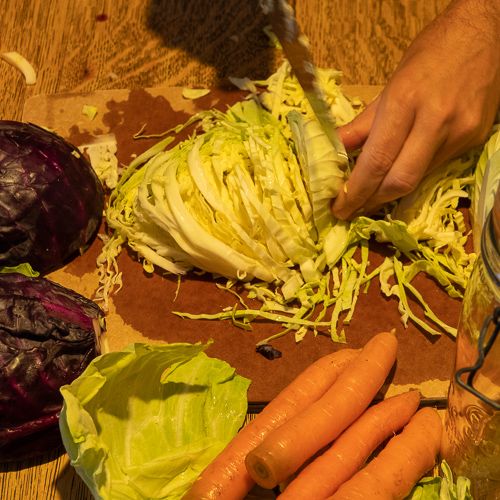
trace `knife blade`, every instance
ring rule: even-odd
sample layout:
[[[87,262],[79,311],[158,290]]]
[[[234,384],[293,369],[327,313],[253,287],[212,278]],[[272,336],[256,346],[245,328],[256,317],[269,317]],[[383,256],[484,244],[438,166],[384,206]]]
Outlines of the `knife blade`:
[[[348,157],[342,142],[337,134],[335,120],[325,99],[317,78],[316,70],[308,45],[307,38],[302,34],[292,8],[286,0],[261,0],[261,7],[264,13],[268,16],[272,30],[278,39],[285,55],[290,64],[291,68],[303,90],[305,95],[314,113],[322,128],[339,155],[347,159]]]

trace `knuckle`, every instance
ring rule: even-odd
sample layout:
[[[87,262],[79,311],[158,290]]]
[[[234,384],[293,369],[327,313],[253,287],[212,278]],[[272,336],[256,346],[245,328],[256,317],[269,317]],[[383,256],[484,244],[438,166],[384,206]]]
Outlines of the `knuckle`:
[[[486,120],[481,111],[477,112],[472,112],[466,113],[462,116],[460,121],[459,138],[472,144],[477,145],[484,141],[488,135],[489,127],[485,126]]]
[[[366,164],[369,165],[370,170],[371,174],[377,178],[384,177],[390,170],[394,163],[394,157],[382,149],[371,149],[365,158]]]
[[[415,75],[403,68],[398,73],[394,74],[388,85],[386,87],[385,91],[389,101],[403,107],[407,105],[407,103],[415,99],[419,91],[419,86],[415,84]]]
[[[390,193],[392,193],[397,197],[403,196],[410,193],[415,190],[419,183],[420,177],[410,172],[398,172],[391,175],[386,178],[385,186],[385,190]]]

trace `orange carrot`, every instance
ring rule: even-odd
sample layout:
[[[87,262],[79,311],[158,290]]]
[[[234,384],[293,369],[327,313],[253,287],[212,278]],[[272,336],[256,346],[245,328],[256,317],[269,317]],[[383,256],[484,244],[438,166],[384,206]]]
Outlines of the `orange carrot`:
[[[303,469],[288,485],[283,493],[279,496],[280,500],[308,498],[325,498],[334,493],[340,485],[349,479],[360,469],[375,450],[379,446],[388,438],[407,424],[413,414],[417,411],[420,400],[420,393],[415,390],[391,397],[369,408],[333,442],[331,447]]]
[[[324,356],[311,364],[302,372],[267,405],[248,425],[244,426],[228,445],[202,473],[183,498],[192,500],[227,499],[243,498],[250,490],[254,484],[247,472],[244,461],[247,453],[260,443],[269,432],[321,397],[335,381],[338,376],[351,361],[358,356],[360,350],[348,349],[341,350]]]
[[[396,360],[397,342],[396,336],[392,333],[383,332],[374,336],[366,343],[358,357],[353,360],[339,376],[336,381],[321,398],[296,415],[287,422],[270,433],[261,444],[248,454],[245,461],[248,472],[255,482],[265,488],[271,489],[291,476],[310,458],[333,440],[363,413],[382,386]]]
[[[435,409],[427,407],[417,411],[410,421],[400,434],[391,439],[382,451],[362,469],[340,487],[334,495],[328,498],[332,500],[364,500],[368,498],[375,500],[396,500],[405,498],[419,479],[434,466],[440,447],[442,428],[441,418]]]

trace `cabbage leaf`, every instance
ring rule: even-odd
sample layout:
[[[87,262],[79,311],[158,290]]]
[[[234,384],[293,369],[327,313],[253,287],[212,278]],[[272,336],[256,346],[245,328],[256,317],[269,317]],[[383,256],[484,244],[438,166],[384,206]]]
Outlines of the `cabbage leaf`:
[[[487,141],[478,160],[474,176],[474,184],[471,196],[471,214],[474,226],[474,248],[477,253],[480,249],[480,239],[483,226],[487,216],[493,207],[495,194],[500,185],[500,125],[497,125]]]
[[[249,380],[236,374],[234,369],[225,362],[208,356],[203,352],[207,346],[200,344],[169,344],[165,345],[133,344],[123,351],[107,353],[92,361],[83,374],[70,384],[61,388],[64,404],[59,421],[63,442],[73,465],[96,499],[146,499],[181,498],[199,474],[227,444],[243,424],[247,409],[247,392]]]

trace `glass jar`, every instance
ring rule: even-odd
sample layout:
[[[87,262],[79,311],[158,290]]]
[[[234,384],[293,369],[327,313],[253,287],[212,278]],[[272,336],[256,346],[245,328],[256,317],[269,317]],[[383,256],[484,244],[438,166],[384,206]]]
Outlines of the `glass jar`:
[[[500,499],[500,293],[500,189],[497,189],[493,207],[483,227],[481,242],[481,248],[464,295],[463,306],[459,322],[456,347],[455,373],[450,384],[443,436],[442,456],[448,463],[456,475],[463,475],[471,480],[474,499]]]

